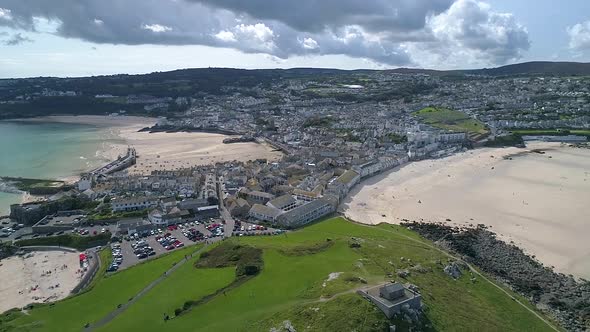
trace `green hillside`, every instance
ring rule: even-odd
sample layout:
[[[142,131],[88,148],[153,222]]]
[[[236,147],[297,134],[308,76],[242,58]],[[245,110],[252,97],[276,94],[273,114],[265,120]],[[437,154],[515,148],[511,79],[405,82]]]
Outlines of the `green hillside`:
[[[466,114],[461,112],[444,108],[427,107],[412,113],[421,119],[426,123],[434,127],[446,130],[458,132],[466,132],[471,137],[476,139],[485,136],[489,134],[489,129],[482,122],[472,118]]]
[[[408,324],[402,321],[389,322],[379,310],[354,292],[358,289],[392,280],[416,284],[421,290],[425,312],[423,330],[440,331],[458,330],[467,331],[541,331],[552,330],[548,325],[489,281],[467,271],[456,281],[442,271],[450,258],[413,232],[395,225],[364,226],[336,217],[291,233],[273,237],[244,237],[227,240],[201,258],[196,256],[175,271],[119,315],[94,330],[99,331],[268,331],[272,328],[280,328],[287,320],[299,331],[384,331],[393,323],[402,331]],[[53,306],[41,306],[26,312],[0,316],[0,331],[82,331],[86,322],[93,324],[102,319],[120,303],[131,297],[185,254],[190,248],[121,272],[99,281],[93,289],[82,295],[59,302]],[[244,273],[240,265],[257,264],[261,254],[262,262],[260,273]],[[405,280],[397,276],[397,270],[406,269],[410,272]],[[339,272],[338,278],[328,281],[329,274]],[[235,254],[219,254],[234,249]],[[184,307],[182,311],[175,317],[175,310]],[[163,320],[169,314],[170,320]]]

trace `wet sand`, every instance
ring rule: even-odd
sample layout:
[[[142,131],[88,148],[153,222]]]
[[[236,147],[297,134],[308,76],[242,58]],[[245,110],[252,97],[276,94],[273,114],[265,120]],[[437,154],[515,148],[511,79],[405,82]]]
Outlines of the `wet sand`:
[[[351,192],[340,208],[345,215],[354,220],[369,224],[402,222],[402,219],[444,222],[451,224],[485,224],[507,241],[512,241],[527,252],[535,256],[546,265],[555,267],[557,271],[590,279],[590,244],[587,240],[590,227],[590,150],[562,147],[558,144],[538,143],[528,148],[546,148],[546,154],[527,153],[514,156],[509,160],[502,157],[529,150],[513,148],[473,150],[443,159],[415,162],[363,182]]]
[[[211,133],[153,133],[139,132],[134,128],[127,127],[120,130],[120,136],[130,145],[136,148],[139,157],[136,165],[128,169],[129,174],[149,174],[155,170],[174,170],[194,166],[207,165],[234,160],[245,161],[259,159],[278,160],[282,156],[282,152],[274,151],[269,145],[249,142],[243,143],[224,144],[223,140],[229,136]],[[115,158],[126,150],[127,145],[115,145],[111,158]]]
[[[0,313],[12,308],[20,308],[32,303],[42,303],[53,302],[67,297],[79,282],[82,276],[79,270],[79,258],[78,253],[55,251],[39,252],[28,253],[22,257],[18,256],[9,257],[0,261]]]

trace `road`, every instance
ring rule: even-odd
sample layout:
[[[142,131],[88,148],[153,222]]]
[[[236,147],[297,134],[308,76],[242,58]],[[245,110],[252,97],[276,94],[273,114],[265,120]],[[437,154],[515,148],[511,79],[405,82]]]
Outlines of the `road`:
[[[222,177],[217,177],[217,187],[219,202],[220,215],[223,220],[225,225],[224,228],[224,237],[228,238],[232,236],[235,224],[235,221],[229,212],[226,208],[224,204],[223,193],[223,189],[224,185]]]

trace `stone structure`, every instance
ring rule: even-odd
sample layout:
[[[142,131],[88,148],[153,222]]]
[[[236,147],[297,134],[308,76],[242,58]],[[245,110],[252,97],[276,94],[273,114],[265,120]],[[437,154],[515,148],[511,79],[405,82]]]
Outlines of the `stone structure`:
[[[381,309],[388,318],[392,318],[395,314],[400,313],[404,305],[408,305],[411,309],[420,310],[421,308],[421,295],[417,292],[399,283],[390,283],[383,285],[357,291],[359,294],[368,299]]]

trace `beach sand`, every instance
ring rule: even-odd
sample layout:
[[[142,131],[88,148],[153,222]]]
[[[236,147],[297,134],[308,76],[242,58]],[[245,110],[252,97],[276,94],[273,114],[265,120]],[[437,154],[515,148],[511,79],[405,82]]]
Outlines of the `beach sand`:
[[[207,133],[155,133],[139,132],[133,128],[126,127],[120,130],[119,135],[125,140],[127,144],[136,148],[139,157],[136,164],[128,170],[129,174],[141,174],[146,175],[155,170],[172,170],[235,160],[240,161],[245,161],[259,159],[278,160],[282,156],[282,152],[274,151],[269,145],[254,143],[242,143],[224,144],[223,140],[229,136],[219,134]],[[111,158],[116,158],[118,154],[123,154],[127,147],[123,145],[115,145]]]
[[[369,224],[386,223],[400,223],[404,219],[422,221],[445,222],[449,224],[486,224],[504,240],[511,241],[547,265],[555,267],[556,271],[590,279],[590,245],[587,239],[590,232],[590,150],[562,147],[558,144],[536,143],[524,149],[513,148],[483,149],[472,150],[443,159],[418,161],[367,180],[353,190],[339,208],[346,216],[356,221]],[[528,153],[515,156],[508,160],[502,157],[528,151],[532,148],[546,148],[546,154]]]
[[[10,257],[0,261],[0,313],[12,308],[20,308],[35,302],[43,303],[56,301],[67,297],[79,282],[82,276],[79,272],[79,257],[78,253],[59,251],[28,252],[24,257],[16,256]]]
[[[105,128],[110,132],[110,136],[120,138],[105,145],[104,151],[98,152],[103,158],[113,160],[125,153],[128,146],[133,146],[137,151],[139,158],[136,165],[128,170],[128,174],[138,174],[147,175],[156,170],[172,170],[235,160],[244,161],[259,159],[277,160],[281,158],[282,154],[266,144],[250,143],[243,143],[223,144],[223,139],[230,137],[222,134],[204,133],[197,132],[191,133],[182,132],[176,133],[158,133],[138,132],[143,128],[153,126],[158,120],[153,118],[126,116],[48,116],[29,119],[26,121],[87,124]],[[76,177],[68,180],[77,180]]]

